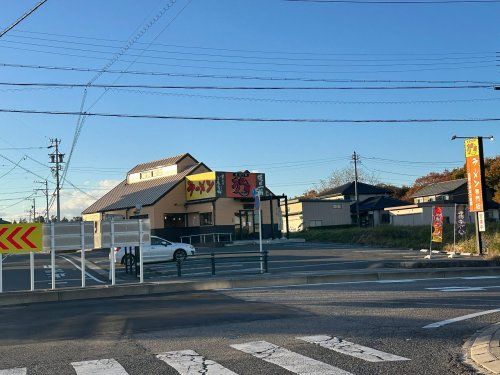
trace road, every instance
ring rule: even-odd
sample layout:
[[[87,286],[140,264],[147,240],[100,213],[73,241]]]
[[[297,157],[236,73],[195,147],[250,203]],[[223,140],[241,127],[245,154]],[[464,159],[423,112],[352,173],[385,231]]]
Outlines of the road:
[[[269,271],[274,274],[283,273],[297,273],[380,267],[383,262],[422,259],[424,255],[417,251],[389,249],[378,249],[326,243],[290,243],[286,244],[266,245],[265,249],[269,251]],[[213,248],[199,248],[198,253],[202,259],[189,259],[182,265],[182,275],[186,278],[206,277],[211,275],[210,259],[204,256],[211,253],[231,252],[242,253],[248,251],[258,251],[258,246],[254,245]],[[8,291],[29,289],[29,257],[25,255],[17,255],[4,258],[4,290]],[[56,258],[56,287],[77,287],[81,285],[80,253],[59,253]],[[260,270],[259,255],[255,253],[245,262],[241,262],[241,258],[231,259],[216,258],[216,275],[223,276],[250,274],[258,274]],[[109,253],[104,251],[87,252],[87,285],[109,284]],[[157,281],[177,279],[176,263],[168,262],[167,263],[149,264],[145,265],[145,281]],[[47,253],[34,256],[36,260],[35,289],[51,288],[50,257]],[[117,265],[117,283],[137,282],[135,276],[125,274],[123,267]]]
[[[473,374],[473,370],[462,362],[462,347],[465,341],[478,330],[500,320],[500,277],[468,277],[466,278],[426,280],[399,280],[395,282],[361,282],[231,290],[220,291],[38,304],[0,308],[0,369],[27,369],[28,374],[193,374],[200,373],[226,375],[233,374],[247,375],[324,374],[339,375],[358,374]],[[479,313],[484,314],[452,321],[448,319]]]

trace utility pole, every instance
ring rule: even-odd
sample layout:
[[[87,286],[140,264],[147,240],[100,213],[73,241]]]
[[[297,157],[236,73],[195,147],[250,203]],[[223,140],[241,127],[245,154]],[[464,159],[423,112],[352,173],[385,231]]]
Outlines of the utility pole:
[[[359,160],[359,155],[354,151],[352,158],[354,162],[355,181],[354,182],[355,194],[356,214],[356,219],[358,227],[362,226],[361,225],[360,220],[359,203],[358,184],[358,180],[357,163]]]
[[[48,181],[46,180],[42,181],[33,181],[36,183],[44,184],[46,188],[42,189],[34,189],[37,191],[42,191],[44,194],[46,198],[46,222],[48,223],[50,222],[49,207],[49,200],[48,185]]]
[[[49,154],[50,159],[50,163],[56,165],[52,169],[56,179],[56,208],[57,212],[56,216],[58,221],[60,221],[60,172],[62,169],[61,163],[63,163],[64,154],[59,153],[59,147],[61,140],[56,138],[50,140],[52,145],[48,148],[54,148],[54,152],[51,154]]]

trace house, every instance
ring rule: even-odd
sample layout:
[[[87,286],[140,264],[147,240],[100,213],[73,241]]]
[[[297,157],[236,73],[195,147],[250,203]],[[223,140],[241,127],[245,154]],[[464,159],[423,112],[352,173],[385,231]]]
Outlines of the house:
[[[290,231],[295,232],[307,229],[313,227],[343,225],[350,225],[352,222],[350,209],[351,201],[338,199],[334,201],[314,198],[302,198],[293,199],[288,201],[288,214]]]
[[[390,224],[390,214],[385,209],[389,207],[399,206],[403,207],[411,204],[411,203],[387,196],[374,196],[364,200],[359,203],[359,207],[360,221],[362,226],[369,226],[371,227],[383,224]],[[351,215],[356,215],[357,213],[355,204],[351,204]]]
[[[299,197],[288,201],[288,210],[290,227],[290,231],[299,231],[313,227],[346,225],[350,225],[356,222],[356,205],[355,183],[351,182],[324,191],[314,198]],[[391,191],[381,187],[360,182],[358,182],[358,189],[360,213],[360,220],[363,225],[379,225],[389,221],[389,214],[384,211],[384,208],[396,205],[402,205],[408,203],[390,197]],[[282,214],[285,214],[285,207],[282,207]]]
[[[281,201],[284,196],[277,197],[265,187],[265,177],[264,173],[236,172],[216,172],[186,152],[184,154],[139,164],[132,168],[118,185],[83,211],[83,220],[96,222],[95,229],[100,221],[112,219],[149,219],[152,234],[177,242],[184,236],[196,236],[198,240],[200,234],[213,234],[213,239],[218,238],[217,234],[232,235],[232,238],[250,238],[258,236],[258,215],[255,214],[252,189],[261,189],[264,193],[262,200],[262,233],[264,238],[281,237]]]
[[[443,212],[444,222],[453,224],[455,221],[455,214],[456,206],[468,207],[468,198],[467,179],[458,179],[454,180],[429,184],[412,195],[414,204],[410,205],[389,207],[385,209],[389,214],[391,224],[396,225],[406,225],[410,226],[423,225],[427,225],[431,223],[432,215],[432,207],[438,205],[442,208]],[[488,220],[498,221],[500,205],[489,198],[491,194],[487,193],[486,209],[485,215]],[[466,222],[474,222],[474,216],[467,211],[466,218]]]
[[[0,219],[0,224],[12,224],[8,221],[4,220],[1,218]]]

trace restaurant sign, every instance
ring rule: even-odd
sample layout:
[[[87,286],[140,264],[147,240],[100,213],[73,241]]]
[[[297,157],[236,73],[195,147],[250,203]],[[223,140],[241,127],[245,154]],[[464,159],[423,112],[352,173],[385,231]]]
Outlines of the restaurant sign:
[[[481,160],[479,146],[479,138],[471,138],[465,140],[464,144],[465,148],[466,166],[468,185],[469,211],[472,212],[477,212],[484,211],[482,176]]]

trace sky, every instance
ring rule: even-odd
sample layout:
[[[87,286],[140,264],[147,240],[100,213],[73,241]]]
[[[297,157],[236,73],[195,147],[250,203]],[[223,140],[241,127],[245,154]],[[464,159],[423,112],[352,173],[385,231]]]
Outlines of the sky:
[[[266,86],[303,88],[294,90],[120,89],[89,88],[83,108],[94,112],[213,117],[358,120],[391,119],[500,118],[500,91],[487,88],[332,90],[338,86],[361,87],[432,86],[436,83],[409,82],[397,83],[386,81],[455,81],[440,86],[470,86],[499,83],[500,3],[381,4],[297,2],[280,0],[106,0],[50,0],[0,40],[0,82],[70,83],[87,84],[97,73],[2,66],[4,64],[114,70],[98,76],[93,84],[108,84],[194,86]],[[404,123],[342,123],[280,122],[262,123],[235,121],[109,118],[88,117],[74,148],[62,194],[62,215],[74,217],[126,176],[126,172],[138,163],[188,152],[214,170],[252,170],[266,173],[266,184],[276,193],[295,196],[316,185],[335,170],[352,166],[352,151],[359,153],[362,172],[375,174],[380,181],[396,185],[411,184],[418,176],[463,165],[463,143],[451,140],[451,136],[494,135],[497,140],[485,142],[485,156],[499,155],[500,122]],[[61,138],[61,151],[68,156],[74,139],[77,117],[1,112],[0,117],[0,218],[17,219],[27,216],[34,196],[38,212],[42,213],[45,203],[44,193],[32,191],[42,186],[33,182],[47,178],[52,191],[55,182],[48,167],[50,138]],[[80,111],[84,88],[24,87],[0,85],[0,108],[51,111]],[[0,31],[12,23],[38,1],[2,1]],[[120,74],[115,72],[134,71],[143,74]],[[311,90],[303,87],[331,87]]]

